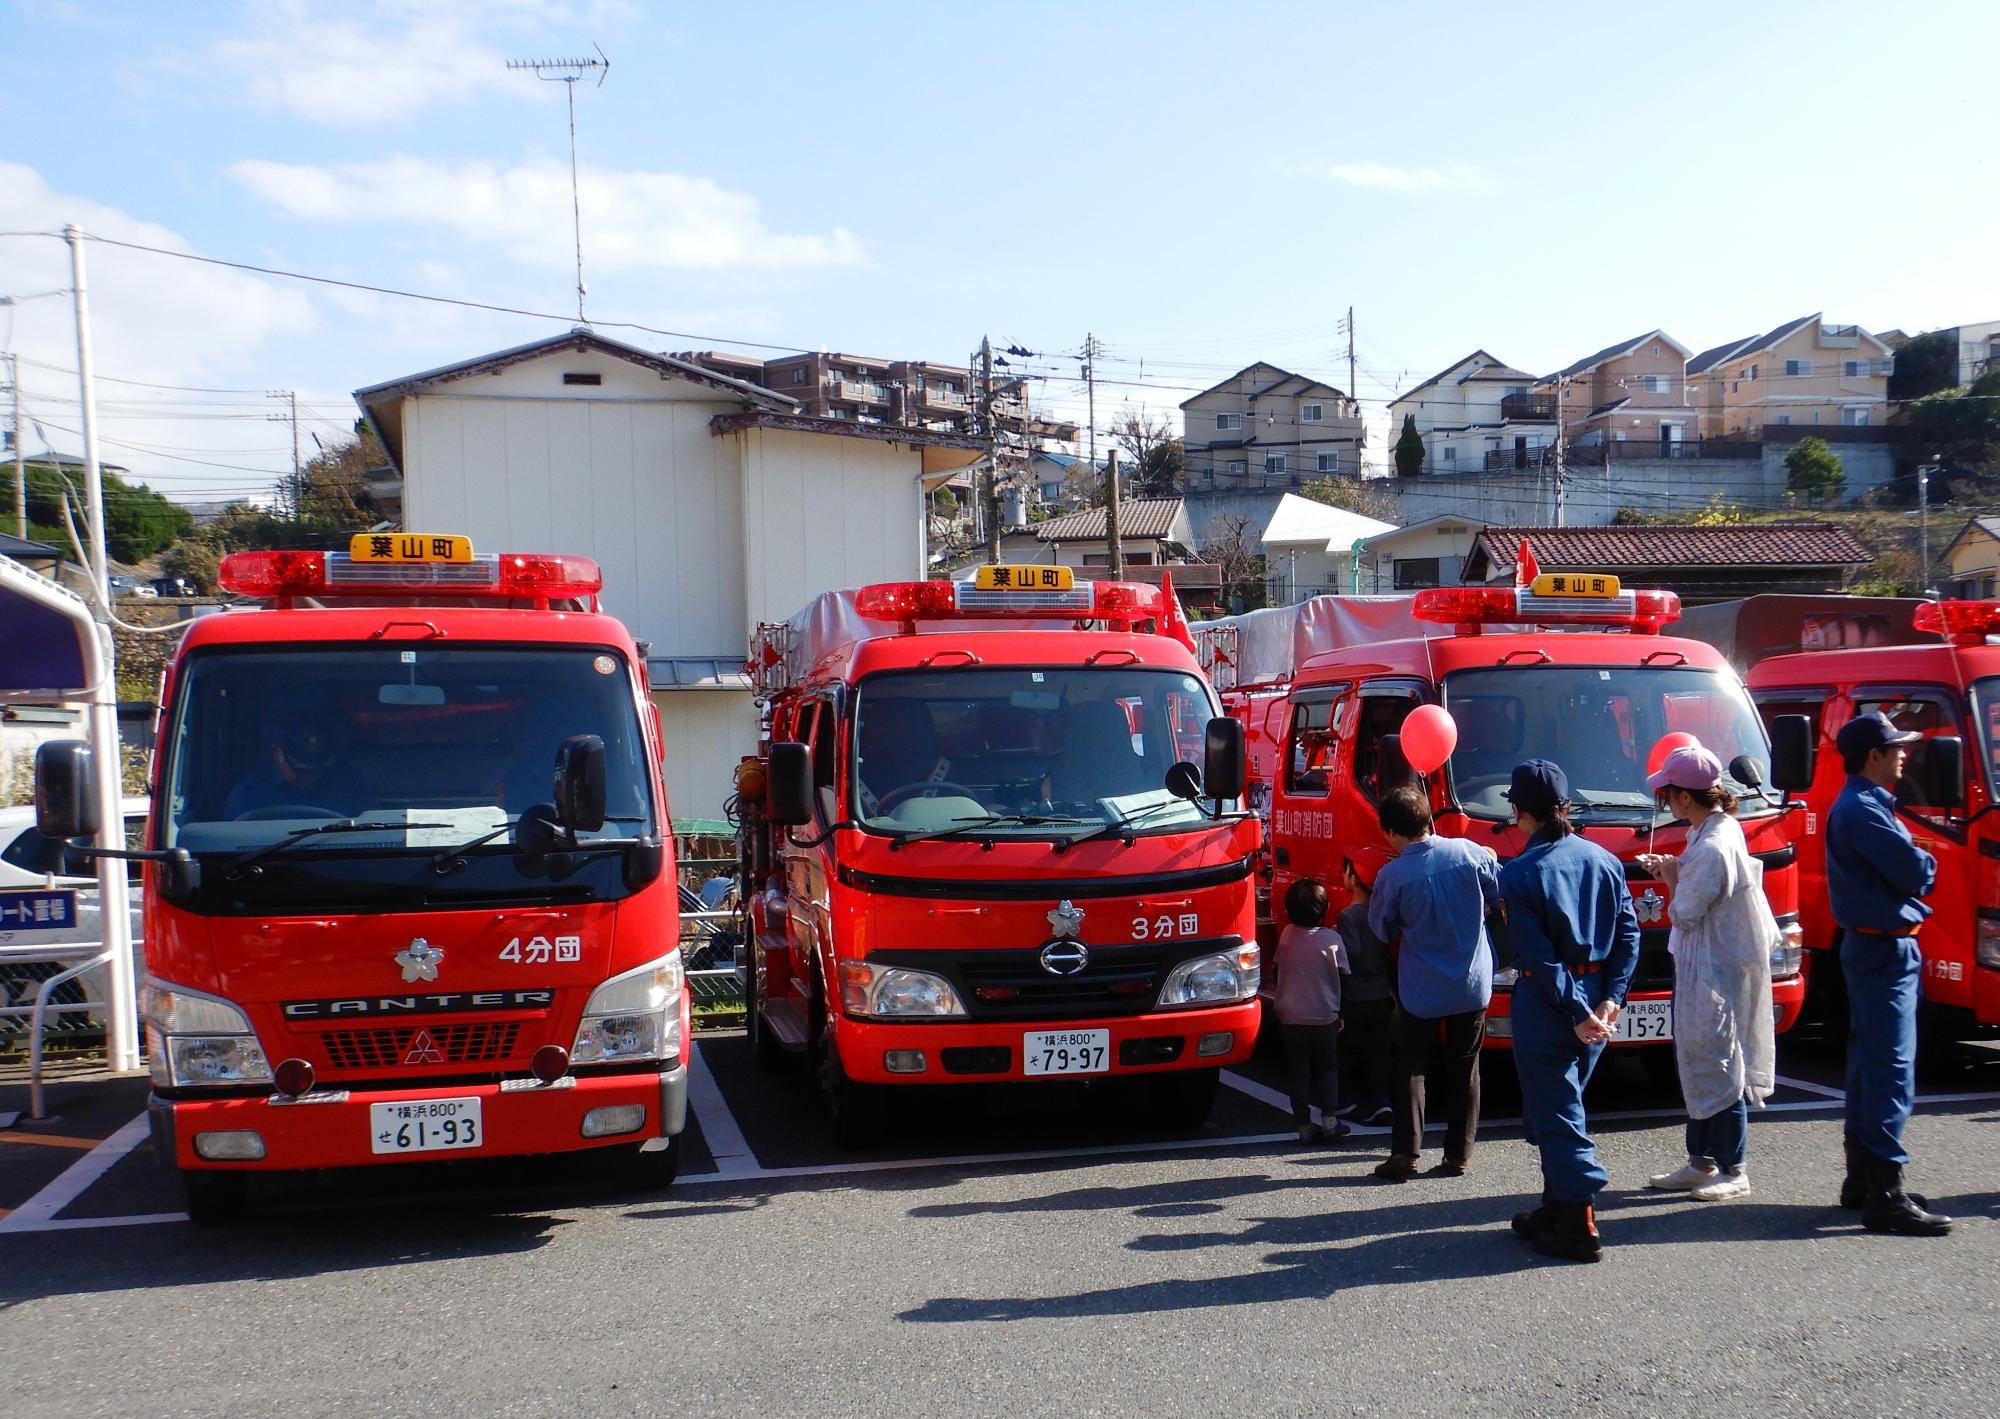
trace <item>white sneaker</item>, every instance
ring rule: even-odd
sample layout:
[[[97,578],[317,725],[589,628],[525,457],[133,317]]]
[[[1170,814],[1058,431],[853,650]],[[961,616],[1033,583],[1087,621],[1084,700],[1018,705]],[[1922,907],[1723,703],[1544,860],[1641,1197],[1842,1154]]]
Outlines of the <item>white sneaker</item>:
[[[1752,1190],[1747,1174],[1741,1171],[1720,1173],[1713,1181],[1693,1189],[1690,1193],[1691,1199],[1706,1202],[1729,1200],[1749,1194]]]
[[[1714,1183],[1722,1176],[1717,1168],[1690,1159],[1683,1166],[1671,1172],[1653,1176],[1648,1179],[1647,1186],[1655,1190],[1675,1192],[1692,1192]]]

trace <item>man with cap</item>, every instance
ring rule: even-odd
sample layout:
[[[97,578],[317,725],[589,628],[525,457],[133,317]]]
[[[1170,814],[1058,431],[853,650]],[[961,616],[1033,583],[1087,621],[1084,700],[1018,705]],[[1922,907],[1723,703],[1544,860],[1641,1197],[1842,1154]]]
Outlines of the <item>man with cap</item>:
[[[1588,1133],[1582,1094],[1618,1018],[1639,954],[1639,928],[1621,863],[1612,854],[1571,831],[1566,815],[1568,779],[1557,763],[1537,758],[1515,766],[1507,794],[1529,843],[1501,870],[1500,885],[1518,977],[1512,995],[1513,1053],[1519,1077],[1527,1139],[1540,1150],[1544,1180],[1542,1205],[1514,1217],[1513,1228],[1543,1254],[1560,1259],[1596,1262],[1603,1251],[1594,1216],[1594,1198],[1609,1180]]]
[[[1845,1134],[1847,1174],[1840,1193],[1840,1206],[1861,1209],[1863,1226],[1873,1231],[1909,1235],[1941,1235],[1951,1230],[1951,1219],[1926,1211],[1921,1198],[1903,1192],[1902,1171],[1909,1157],[1901,1138],[1914,1104],[1916,1031],[1922,964],[1915,933],[1931,910],[1922,900],[1935,886],[1936,864],[1897,817],[1893,791],[1918,733],[1900,731],[1882,712],[1857,716],[1840,729],[1834,743],[1849,777],[1827,817],[1826,864],[1829,902],[1840,931],[1840,956],[1849,1002]]]

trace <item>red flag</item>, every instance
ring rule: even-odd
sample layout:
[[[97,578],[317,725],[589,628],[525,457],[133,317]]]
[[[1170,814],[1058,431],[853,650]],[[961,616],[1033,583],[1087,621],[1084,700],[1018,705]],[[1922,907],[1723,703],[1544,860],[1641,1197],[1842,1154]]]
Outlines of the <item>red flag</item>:
[[[1195,652],[1197,648],[1182,607],[1173,586],[1170,571],[1163,569],[1161,583],[1163,610],[1158,619],[1158,632],[1178,640],[1191,652]]]
[[[1521,540],[1518,552],[1514,583],[1516,587],[1528,587],[1540,574],[1540,568],[1535,558],[1528,538],[1524,536]]]

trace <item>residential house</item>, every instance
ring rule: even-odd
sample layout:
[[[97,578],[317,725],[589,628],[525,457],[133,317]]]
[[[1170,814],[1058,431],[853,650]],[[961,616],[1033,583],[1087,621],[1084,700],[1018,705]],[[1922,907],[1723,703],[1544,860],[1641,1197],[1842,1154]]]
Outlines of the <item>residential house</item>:
[[[1555,402],[1552,395],[1532,393],[1536,377],[1507,365],[1482,349],[1475,351],[1398,397],[1389,407],[1389,437],[1392,447],[1412,419],[1425,448],[1424,472],[1445,473],[1537,466],[1546,448],[1554,444]]]
[[[761,386],[580,330],[359,390],[355,397],[402,475],[406,527],[466,534],[484,550],[575,553],[595,558],[604,573],[604,606],[647,643],[651,695],[665,722],[667,780],[675,814],[715,819],[733,791],[731,766],[755,745],[759,717],[742,667],[750,630],[760,622],[786,619],[824,589],[922,576],[927,560],[923,506],[927,492],[982,455],[985,442],[956,433],[876,426],[796,413],[790,400]]]
[[[1182,498],[1161,499],[1121,499],[1120,510],[1121,576],[1126,580],[1159,584],[1162,572],[1171,573],[1177,594],[1186,606],[1219,605],[1222,587],[1219,567],[1196,560],[1194,533]],[[1106,576],[1110,561],[1105,509],[1101,506],[1064,514],[1007,533],[1001,540],[1001,561],[1013,563],[1036,563],[1070,566],[1081,576]],[[971,575],[970,565],[954,575]]]
[[[1532,393],[1554,400],[1562,436],[1570,451],[1581,450],[1580,461],[1592,461],[1590,450],[1631,443],[1648,445],[1646,451],[1632,450],[1631,457],[1656,456],[1676,456],[1684,451],[1678,445],[1698,435],[1695,412],[1686,401],[1686,362],[1693,352],[1659,329],[1604,348],[1537,382]]]
[[[1946,594],[1955,599],[1993,599],[2000,596],[2000,517],[1974,516],[1967,521],[1943,552],[1944,571],[1940,579],[1946,585]]]
[[[1790,523],[1711,525],[1617,525],[1586,527],[1489,526],[1480,530],[1461,572],[1463,584],[1512,582],[1519,549],[1525,539],[1541,572],[1593,571],[1615,574],[1628,585],[1674,589],[1688,605],[1760,594],[1840,591],[1874,558],[1847,529],[1827,521]]]
[[[1465,560],[1470,554],[1474,542],[1487,523],[1457,514],[1441,514],[1371,536],[1361,543],[1364,589],[1382,594],[1458,584]]]
[[[1195,491],[1284,491],[1325,475],[1358,474],[1366,435],[1357,402],[1334,386],[1260,361],[1182,403],[1188,488]]]
[[[1289,493],[1283,495],[1259,538],[1265,561],[1267,594],[1274,604],[1290,604],[1321,593],[1350,593],[1357,590],[1355,551],[1370,538],[1395,530],[1391,524]]]
[[[1891,345],[1855,325],[1830,325],[1817,313],[1794,319],[1768,332],[1736,340],[1696,354],[1687,363],[1688,402],[1697,409],[1701,439],[1760,442],[1765,426],[1804,425],[1863,427],[1886,423],[1888,377],[1894,365]]]
[[[1964,386],[1985,374],[2000,369],[2000,321],[1989,321],[1949,328],[1944,332],[1957,346],[1957,385]]]

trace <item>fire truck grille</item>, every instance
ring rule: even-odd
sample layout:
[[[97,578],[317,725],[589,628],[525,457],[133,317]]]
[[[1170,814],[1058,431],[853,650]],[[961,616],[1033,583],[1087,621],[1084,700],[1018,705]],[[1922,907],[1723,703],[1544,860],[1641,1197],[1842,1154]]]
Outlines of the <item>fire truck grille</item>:
[[[1640,935],[1640,952],[1637,966],[1629,990],[1633,992],[1647,992],[1670,991],[1674,984],[1674,960],[1668,949],[1670,932],[1666,929],[1642,928]]]
[[[1075,975],[1059,976],[1042,969],[1038,950],[991,950],[957,954],[953,961],[969,1015],[979,1019],[1052,1019],[1139,1014],[1152,1006],[1167,962],[1162,952],[1147,948],[1092,948],[1087,966]]]
[[[346,1071],[369,1070],[416,1065],[489,1063],[506,1060],[513,1052],[521,1024],[517,1023],[471,1023],[330,1031],[317,1037],[331,1068]]]

